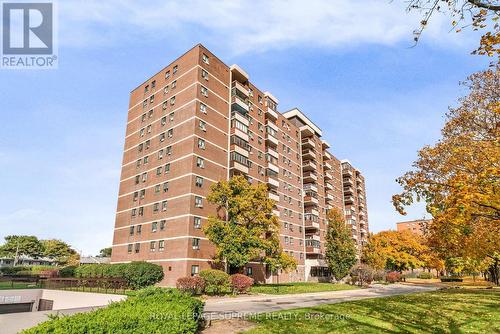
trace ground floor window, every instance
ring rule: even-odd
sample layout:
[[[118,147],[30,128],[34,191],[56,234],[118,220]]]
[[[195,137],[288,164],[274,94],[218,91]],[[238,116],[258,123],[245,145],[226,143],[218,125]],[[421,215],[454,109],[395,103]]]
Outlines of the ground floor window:
[[[331,273],[329,268],[327,267],[311,267],[311,271],[310,276],[313,277],[327,277],[331,276]]]

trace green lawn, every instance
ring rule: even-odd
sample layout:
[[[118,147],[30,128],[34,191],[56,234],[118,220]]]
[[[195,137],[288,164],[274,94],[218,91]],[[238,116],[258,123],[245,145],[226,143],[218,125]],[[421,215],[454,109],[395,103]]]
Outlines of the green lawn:
[[[300,282],[296,283],[268,284],[253,285],[249,293],[270,294],[279,295],[286,294],[309,293],[315,292],[334,291],[347,290],[358,289],[358,287],[345,284],[322,283],[308,282]]]
[[[500,291],[488,290],[464,290],[449,290],[400,296],[362,300],[273,313],[261,315],[259,319],[253,319],[260,325],[246,333],[258,334],[281,333],[388,333],[500,333]]]
[[[0,281],[0,290],[13,289],[19,289],[36,288],[40,288],[40,286],[35,284],[36,283],[17,282],[15,282],[14,281],[13,286],[10,281]]]

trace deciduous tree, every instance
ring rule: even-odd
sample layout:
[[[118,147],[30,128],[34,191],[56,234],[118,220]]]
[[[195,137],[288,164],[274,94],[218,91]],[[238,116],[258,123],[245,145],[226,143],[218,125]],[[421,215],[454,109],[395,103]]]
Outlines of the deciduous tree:
[[[252,185],[243,176],[236,176],[227,181],[221,181],[213,184],[210,193],[207,197],[208,201],[216,206],[218,213],[209,216],[207,225],[204,229],[205,235],[216,247],[215,261],[224,263],[229,271],[238,271],[249,262],[256,259],[269,264],[281,264],[281,268],[286,269],[292,268],[288,257],[284,255],[281,249],[279,239],[279,221],[272,211],[275,204],[268,196],[268,191],[265,184]]]
[[[46,240],[40,240],[43,247],[43,256],[55,259],[58,263],[65,264],[68,262],[69,258],[77,253],[73,248],[69,245],[63,241],[56,239],[50,239]]]
[[[39,257],[43,255],[44,249],[42,244],[36,236],[16,235],[5,236],[5,242],[0,248],[0,253],[6,256],[13,257],[17,254],[22,255],[33,257]]]
[[[328,212],[327,218],[328,220],[328,227],[326,237],[326,244],[325,259],[332,273],[336,280],[340,280],[348,275],[350,270],[356,262],[356,248],[352,236],[351,231],[347,228],[343,214],[337,209],[333,209]]]

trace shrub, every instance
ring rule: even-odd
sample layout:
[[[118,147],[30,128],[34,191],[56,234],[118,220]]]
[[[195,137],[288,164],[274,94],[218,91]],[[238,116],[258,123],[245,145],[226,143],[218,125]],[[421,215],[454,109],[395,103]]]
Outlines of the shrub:
[[[14,274],[11,276],[34,276],[33,272],[30,270],[20,270],[22,271],[18,271]]]
[[[68,266],[61,268],[59,271],[59,276],[65,278],[70,277],[74,277],[75,275],[75,269],[78,267],[74,266]]]
[[[246,293],[254,283],[254,279],[245,275],[241,274],[235,274],[230,277],[231,286],[233,291],[233,292],[244,293]]]
[[[199,276],[195,276],[191,277],[187,276],[189,277],[182,277],[177,280],[176,285],[177,289],[181,290],[181,291],[189,293],[193,295],[197,295],[202,294],[205,288],[205,282],[203,278]]]
[[[356,264],[351,270],[351,281],[353,276],[356,277],[356,283],[361,286],[365,285],[369,285],[373,281],[373,277],[374,269],[369,266],[365,264]]]
[[[428,272],[422,272],[420,273],[419,273],[417,277],[421,279],[432,279],[432,274]]]
[[[31,267],[31,270],[33,274],[39,274],[42,272],[48,270],[52,270],[57,269],[59,268],[55,266],[45,265],[35,265]]]
[[[113,303],[107,307],[86,313],[81,313],[69,316],[58,317],[21,332],[25,334],[60,333],[84,334],[91,333],[119,333],[124,334],[141,333],[194,334],[198,329],[204,304],[199,300],[174,289],[164,289],[152,287],[137,292],[137,294],[124,301]]]
[[[209,270],[204,270],[200,272],[200,276],[204,279],[205,283],[205,293],[212,295],[219,295],[224,294],[230,292],[230,286],[229,275],[223,271],[212,269],[207,269]]]
[[[116,267],[118,273],[123,269],[125,278],[129,287],[133,289],[138,289],[153,285],[157,283],[163,279],[164,275],[163,268],[159,265],[143,261],[139,261],[135,262],[132,262],[122,267]]]
[[[27,266],[17,266],[13,267],[4,267],[0,268],[0,272],[4,275],[16,275],[18,272],[23,271],[30,271],[31,273],[31,267]]]
[[[373,273],[373,281],[380,282],[385,280],[386,272],[383,270],[375,270]]]
[[[401,279],[401,274],[398,272],[390,272],[386,274],[385,280],[390,283],[395,283],[400,281]]]
[[[443,276],[441,277],[440,278],[441,282],[463,282],[463,279],[458,277],[451,276],[445,277],[447,276]]]

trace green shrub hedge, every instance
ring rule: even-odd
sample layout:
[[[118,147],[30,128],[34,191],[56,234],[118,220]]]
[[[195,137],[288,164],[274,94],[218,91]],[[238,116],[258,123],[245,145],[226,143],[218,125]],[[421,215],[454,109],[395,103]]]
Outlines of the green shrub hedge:
[[[223,271],[212,269],[208,269],[206,270],[202,270],[199,275],[204,279],[205,283],[205,288],[204,290],[206,294],[211,295],[220,295],[225,294],[231,292],[230,277],[228,274]]]
[[[417,277],[420,279],[432,279],[433,277],[431,273],[427,272],[423,272],[419,273]]]
[[[151,263],[143,261],[134,262],[123,264],[98,264],[84,265],[80,266],[75,269],[75,276],[83,278],[96,278],[100,277],[121,278],[125,279],[129,288],[136,289],[144,288],[154,284],[162,280],[164,276],[163,270],[161,266]]]
[[[204,303],[197,299],[173,289],[166,289],[151,287],[139,291],[133,296],[122,302],[113,303],[108,307],[87,313],[81,313],[69,316],[65,316],[53,319],[21,332],[23,334],[57,334],[61,333],[81,334],[96,333],[145,334],[155,333],[178,334],[195,334],[198,330]]]
[[[463,279],[459,277],[448,277],[442,276],[444,277],[440,277],[441,282],[463,282]]]
[[[19,273],[20,272],[28,272],[28,270],[31,274],[31,267],[27,266],[17,266],[13,267],[4,267],[0,268],[0,273],[2,273],[4,275],[15,275]]]

